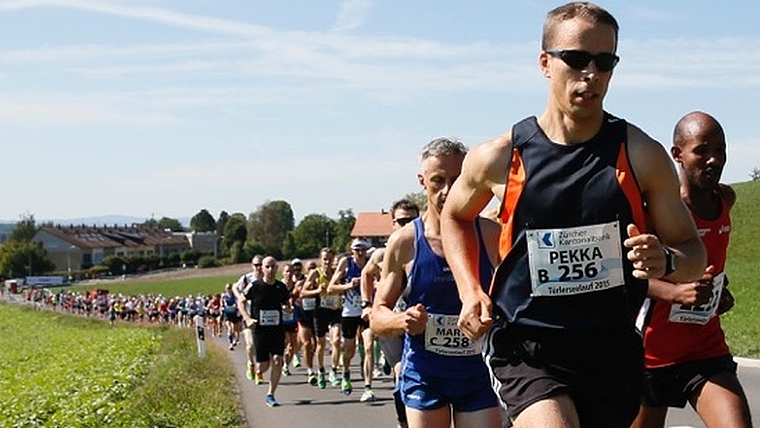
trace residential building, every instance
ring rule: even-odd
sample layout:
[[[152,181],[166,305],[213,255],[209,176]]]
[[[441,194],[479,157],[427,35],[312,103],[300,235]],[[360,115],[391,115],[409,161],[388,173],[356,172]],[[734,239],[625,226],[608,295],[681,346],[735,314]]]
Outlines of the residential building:
[[[169,231],[137,225],[127,226],[66,226],[43,226],[35,235],[31,242],[41,242],[48,253],[48,257],[55,265],[57,271],[78,271],[101,263],[107,256],[145,256],[156,255],[160,257],[165,257],[175,253],[180,253],[191,248],[188,238],[183,234],[177,235]]]
[[[351,232],[351,238],[362,238],[368,241],[372,246],[377,248],[384,247],[387,240],[393,231],[392,219],[390,213],[384,210],[380,212],[362,212],[357,214],[356,221]]]

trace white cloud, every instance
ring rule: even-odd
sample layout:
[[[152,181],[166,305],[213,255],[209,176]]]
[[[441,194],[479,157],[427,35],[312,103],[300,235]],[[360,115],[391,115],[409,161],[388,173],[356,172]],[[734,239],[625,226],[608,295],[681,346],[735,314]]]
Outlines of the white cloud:
[[[112,2],[106,2],[87,0],[32,0],[28,1],[7,1],[0,4],[0,13],[29,8],[46,7],[61,7],[105,14],[146,21],[162,23],[172,26],[196,30],[209,33],[235,35],[251,37],[267,35],[268,31],[265,27],[242,22],[187,14],[165,9],[152,7],[129,6]]]
[[[363,23],[369,11],[372,7],[372,1],[368,0],[344,0],[339,11],[336,22],[332,29],[335,32],[341,32],[353,30],[359,28]]]

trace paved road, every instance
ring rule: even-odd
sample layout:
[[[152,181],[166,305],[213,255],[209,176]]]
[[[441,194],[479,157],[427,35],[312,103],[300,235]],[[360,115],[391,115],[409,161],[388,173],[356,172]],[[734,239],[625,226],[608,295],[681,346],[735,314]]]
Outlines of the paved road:
[[[260,428],[278,426],[284,427],[337,428],[344,426],[370,428],[386,428],[396,426],[392,395],[392,379],[388,376],[383,376],[374,382],[374,389],[378,399],[373,403],[360,403],[359,398],[362,391],[362,383],[358,366],[358,355],[354,360],[356,364],[352,371],[354,382],[354,393],[349,396],[342,395],[338,388],[328,386],[324,391],[306,384],[305,368],[294,369],[290,377],[282,377],[276,396],[282,407],[270,408],[263,404],[267,389],[267,383],[257,386],[245,377],[246,361],[243,343],[233,351],[228,351],[238,384],[249,428]],[[739,375],[750,403],[754,424],[760,423],[760,360],[737,359],[740,365]],[[685,409],[670,409],[665,427],[683,427],[704,428],[705,426],[693,410],[689,406]],[[225,339],[218,338],[215,343],[226,347]]]
[[[760,360],[753,360],[741,358],[735,358],[739,364],[738,374],[746,395],[747,395],[750,406],[753,424],[756,426],[760,425]],[[691,407],[687,405],[686,409],[670,409],[666,421],[666,426],[671,428],[682,427],[705,428],[704,424]]]
[[[359,357],[355,356],[352,371],[354,392],[348,396],[341,394],[340,389],[329,385],[324,391],[306,383],[306,370],[302,368],[294,369],[288,377],[282,377],[275,396],[282,405],[276,408],[269,408],[264,403],[269,375],[265,375],[265,383],[258,386],[246,378],[246,357],[243,342],[233,351],[227,351],[233,366],[249,428],[293,427],[324,428],[360,427],[365,428],[387,428],[396,426],[396,421],[392,395],[393,382],[390,376],[383,376],[373,382],[377,400],[371,403],[360,403],[359,399],[363,391],[363,383],[358,365]],[[214,343],[226,348],[226,338],[216,338]]]

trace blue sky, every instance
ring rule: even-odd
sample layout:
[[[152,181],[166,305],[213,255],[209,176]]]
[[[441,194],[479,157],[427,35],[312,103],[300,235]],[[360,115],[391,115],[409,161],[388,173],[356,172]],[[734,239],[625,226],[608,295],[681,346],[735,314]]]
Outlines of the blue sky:
[[[415,177],[419,150],[428,140],[441,135],[457,136],[469,146],[499,135],[524,116],[540,114],[546,102],[546,84],[536,67],[541,27],[546,12],[561,3],[542,1],[323,1],[227,0],[0,1],[0,220],[14,221],[31,213],[38,219],[61,219],[117,214],[148,218],[187,218],[206,208],[215,218],[222,210],[247,214],[269,200],[288,200],[298,220],[311,212],[336,217],[338,210],[379,211],[407,193],[419,190]],[[636,124],[669,148],[673,124],[686,112],[702,109],[716,116],[726,129],[729,153],[724,182],[746,182],[753,167],[760,167],[760,137],[756,125],[760,91],[760,37],[756,31],[758,4],[679,1],[615,1],[601,2],[621,24],[618,66],[605,105],[607,110]]]

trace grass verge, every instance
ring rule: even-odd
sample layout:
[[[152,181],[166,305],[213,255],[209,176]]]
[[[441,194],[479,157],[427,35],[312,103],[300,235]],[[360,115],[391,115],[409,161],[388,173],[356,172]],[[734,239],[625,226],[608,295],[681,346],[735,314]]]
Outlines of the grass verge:
[[[235,381],[226,355],[217,347],[209,345],[206,359],[197,358],[194,330],[160,327],[141,327],[124,324],[112,327],[105,322],[0,303],[0,426],[31,427],[243,427],[244,421],[235,392]]]

